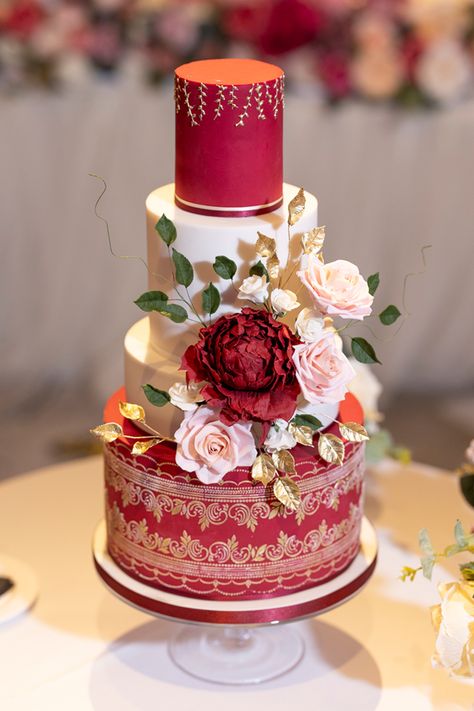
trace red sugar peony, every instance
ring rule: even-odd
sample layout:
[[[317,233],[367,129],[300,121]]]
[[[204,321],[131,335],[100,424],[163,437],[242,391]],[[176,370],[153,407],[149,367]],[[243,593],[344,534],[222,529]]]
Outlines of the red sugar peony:
[[[181,369],[186,371],[188,381],[200,382],[207,381],[201,392],[210,406],[221,408],[220,419],[227,425],[242,419],[269,423],[278,418],[289,420],[296,409],[296,400],[300,391],[292,358],[294,346],[298,341],[285,325],[276,321],[268,312],[245,307],[241,312],[223,315],[211,326],[201,329],[199,342],[187,348],[181,363]]]

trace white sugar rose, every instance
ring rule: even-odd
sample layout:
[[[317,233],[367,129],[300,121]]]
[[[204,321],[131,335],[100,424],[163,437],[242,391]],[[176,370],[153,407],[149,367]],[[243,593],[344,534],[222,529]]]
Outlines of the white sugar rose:
[[[257,455],[254,439],[251,430],[251,423],[238,423],[231,425],[226,425],[219,420],[218,411],[202,405],[194,412],[186,412],[182,424],[174,435],[177,443],[176,458],[177,465],[187,472],[195,472],[199,480],[205,484],[211,484],[219,482],[228,472],[239,466],[251,466]]]
[[[474,583],[466,582],[450,582],[439,585],[438,589],[441,599],[441,603],[431,608],[432,622],[437,635],[434,654],[432,659],[434,667],[443,667],[453,674],[468,677],[474,677]]]
[[[473,76],[470,56],[456,40],[446,40],[434,43],[425,50],[416,68],[416,78],[422,90],[430,97],[444,104],[451,104],[462,98],[469,87]]]
[[[321,313],[325,315],[341,317],[347,319],[361,320],[370,314],[373,301],[373,297],[369,292],[367,283],[359,272],[358,267],[346,260],[338,260],[324,264],[314,255],[309,255],[305,269],[298,272],[298,276],[309,291]]]
[[[271,298],[271,303],[273,311],[278,314],[292,311],[300,305],[297,299],[296,295],[293,291],[277,288],[272,291]]]
[[[324,324],[322,318],[313,310],[309,308],[305,308],[300,311],[295,322],[295,327],[300,339],[306,342],[313,342],[321,337],[322,332],[324,328]]]
[[[199,407],[197,403],[203,401],[203,398],[201,394],[199,384],[195,383],[189,383],[189,385],[177,382],[169,388],[169,392],[171,404],[184,411],[192,411]]]
[[[381,421],[382,416],[378,409],[378,401],[382,391],[382,386],[379,380],[377,379],[369,365],[358,362],[355,358],[350,358],[349,360],[355,372],[355,376],[348,386],[349,391],[357,398],[362,407],[367,427],[370,433],[374,433],[377,429],[377,423]]]
[[[292,449],[297,443],[295,438],[288,430],[288,423],[282,419],[277,419],[270,429],[264,444],[265,449],[269,452],[274,452],[283,449]]]
[[[304,398],[310,403],[316,404],[321,403],[336,403],[343,400],[348,389],[349,382],[354,378],[355,372],[348,360],[341,350],[332,331],[324,330],[320,338],[312,343],[306,343],[295,346],[293,358],[296,370],[296,375]]]
[[[239,288],[238,299],[249,300],[255,303],[263,303],[268,295],[268,284],[265,276],[255,275],[245,278]]]
[[[474,465],[474,438],[470,443],[468,447],[465,452],[465,455],[467,460],[470,464]]]

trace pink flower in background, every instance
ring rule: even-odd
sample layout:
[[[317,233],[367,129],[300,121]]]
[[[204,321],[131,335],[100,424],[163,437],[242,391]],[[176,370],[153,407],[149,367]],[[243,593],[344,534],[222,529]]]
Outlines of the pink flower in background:
[[[251,430],[251,423],[238,423],[231,425],[226,425],[220,421],[218,411],[201,405],[195,412],[187,412],[180,427],[174,435],[177,443],[176,462],[184,471],[195,472],[200,481],[205,484],[217,483],[230,471],[239,466],[251,466],[257,455],[254,439]]]
[[[361,320],[370,314],[373,298],[369,291],[367,283],[359,272],[358,267],[346,260],[338,260],[324,264],[314,255],[308,255],[306,268],[298,272],[298,276],[309,291],[322,315],[337,316],[348,319]]]
[[[388,47],[373,48],[361,51],[355,58],[352,64],[351,71],[352,82],[357,91],[368,98],[378,100],[387,99],[393,97],[401,87],[404,79],[404,63],[396,47]]]
[[[309,403],[318,404],[324,404],[337,403],[343,400],[348,390],[348,385],[354,378],[355,372],[340,347],[332,331],[321,329],[320,338],[311,343],[306,343],[295,346],[293,359],[296,369],[296,374],[303,396]]]

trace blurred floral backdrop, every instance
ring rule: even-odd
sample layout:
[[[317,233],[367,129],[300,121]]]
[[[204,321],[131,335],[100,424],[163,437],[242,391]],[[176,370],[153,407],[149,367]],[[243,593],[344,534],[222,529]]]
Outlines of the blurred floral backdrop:
[[[407,106],[448,106],[472,95],[474,84],[474,0],[256,0],[252,2],[241,0],[88,0],[0,0],[0,91],[15,92],[34,85],[56,89],[85,81],[91,72],[110,77],[120,72],[135,71],[148,83],[157,84],[168,79],[176,65],[193,59],[227,56],[253,56],[276,61],[285,68],[289,87],[300,92],[311,92],[327,102],[336,103],[350,97],[358,97],[371,102],[394,102]]]

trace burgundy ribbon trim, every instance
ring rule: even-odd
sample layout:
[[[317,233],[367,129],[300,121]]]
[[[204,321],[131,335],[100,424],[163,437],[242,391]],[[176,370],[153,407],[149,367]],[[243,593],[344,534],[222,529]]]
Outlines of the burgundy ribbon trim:
[[[376,566],[377,555],[368,567],[356,578],[341,588],[320,598],[302,603],[274,609],[238,611],[203,610],[187,608],[151,599],[131,590],[119,583],[106,572],[94,557],[96,570],[106,585],[122,599],[146,611],[180,621],[209,624],[240,624],[244,625],[263,624],[274,622],[284,622],[317,614],[328,610],[350,597],[363,587],[372,575]]]
[[[175,204],[182,210],[196,214],[217,217],[239,217],[246,217],[264,214],[277,210],[283,204],[283,197],[277,202],[270,205],[252,209],[242,209],[242,210],[233,208],[228,210],[216,210],[211,208],[199,207],[195,207],[181,201],[178,196],[175,195]]]

